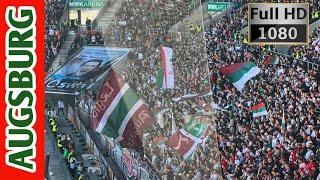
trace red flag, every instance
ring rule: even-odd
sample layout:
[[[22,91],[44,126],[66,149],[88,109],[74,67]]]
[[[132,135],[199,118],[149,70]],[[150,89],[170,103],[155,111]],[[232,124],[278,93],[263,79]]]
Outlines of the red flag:
[[[264,65],[271,64],[272,63],[273,57],[271,55],[267,55],[264,59],[263,65],[264,63]]]
[[[112,138],[116,139],[120,139],[120,143],[124,148],[142,149],[142,142],[140,138],[144,130],[153,126],[156,122],[150,111],[143,101],[139,96],[134,89],[129,86],[115,71],[111,69],[100,91],[94,106],[92,113],[92,125],[93,129],[100,133],[104,134]]]
[[[134,149],[139,150],[141,150],[143,146],[143,144],[140,138],[140,137],[137,132],[136,128],[134,126],[133,121],[129,121],[124,131],[123,136],[122,134],[123,139],[120,140],[120,143],[121,147],[126,148]]]
[[[185,131],[185,130],[181,129],[171,136],[169,138],[166,143],[167,145],[168,146],[175,150],[176,152],[180,154],[186,159],[193,153],[197,146],[200,142],[200,139],[196,138],[189,134]]]

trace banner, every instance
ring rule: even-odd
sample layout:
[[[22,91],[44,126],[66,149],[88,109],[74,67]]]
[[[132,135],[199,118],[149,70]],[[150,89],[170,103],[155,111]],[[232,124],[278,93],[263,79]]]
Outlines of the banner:
[[[104,0],[69,0],[69,8],[72,9],[85,9],[102,8],[104,6],[106,1]]]
[[[103,84],[93,108],[92,113],[92,118],[91,125],[94,130],[99,133],[104,134],[111,138],[119,139],[122,147],[138,149],[138,148],[142,148],[142,143],[140,137],[145,129],[152,127],[156,123],[150,111],[143,101],[135,91],[112,69],[108,74],[108,75]]]
[[[75,113],[73,109],[69,104],[68,106],[68,115],[67,115],[69,120],[75,125],[76,125],[75,120]]]
[[[131,155],[127,152],[128,153],[124,153],[122,157],[122,159],[127,169],[127,173],[128,177],[132,177],[132,176],[136,177],[138,174],[136,173],[138,173],[136,168],[137,166],[136,162],[137,164],[138,162],[134,159],[133,159]]]
[[[167,108],[159,108],[161,109],[154,110],[154,114],[157,122],[158,123],[160,128],[164,128],[164,113],[168,112],[170,110]]]
[[[200,94],[195,93],[197,94],[187,94],[180,97],[172,98],[171,99],[175,102],[183,101],[191,99],[199,95]]]
[[[185,125],[184,129],[189,133],[195,137],[200,138],[204,135],[208,127],[206,124],[199,122],[196,120],[196,116],[194,115],[187,115],[189,116],[185,116]],[[202,115],[201,117],[203,117]]]
[[[1,179],[24,179],[43,180],[45,171],[44,162],[44,121],[44,103],[44,64],[45,60],[44,53],[44,29],[44,0],[35,1],[31,0],[17,1],[19,0],[2,0],[0,4],[1,24],[0,22],[1,32],[1,69],[0,73],[2,78],[1,85],[1,104],[0,108],[2,116],[0,123],[1,134],[0,143],[0,165]]]
[[[85,89],[90,88],[94,82],[99,80],[103,77],[104,73],[108,71],[112,67],[120,61],[124,59],[130,50],[126,48],[117,48],[95,47],[83,47],[78,54],[75,55],[68,61],[52,74],[47,77],[45,81],[46,89],[46,93],[69,94],[74,95],[77,91]]]
[[[141,167],[140,170],[140,179],[143,180],[149,180],[150,178],[149,172],[143,167]]]
[[[193,153],[197,146],[201,141],[201,140],[187,133],[185,130],[181,129],[174,134],[170,136],[166,143],[168,147],[169,147],[176,151],[176,152],[184,157],[184,159],[186,159]]]
[[[173,53],[173,49],[169,47],[162,47],[161,50],[161,55],[162,65],[158,72],[157,79],[157,85],[162,88],[165,89],[173,89],[174,87],[174,80],[175,82],[174,75],[174,68],[172,62]]]

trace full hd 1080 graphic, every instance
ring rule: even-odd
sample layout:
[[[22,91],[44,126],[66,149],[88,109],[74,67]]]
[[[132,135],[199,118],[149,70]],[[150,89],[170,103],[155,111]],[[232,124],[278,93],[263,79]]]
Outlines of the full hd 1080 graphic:
[[[250,44],[308,44],[309,14],[309,7],[308,3],[248,3],[249,13],[249,26],[248,39]]]

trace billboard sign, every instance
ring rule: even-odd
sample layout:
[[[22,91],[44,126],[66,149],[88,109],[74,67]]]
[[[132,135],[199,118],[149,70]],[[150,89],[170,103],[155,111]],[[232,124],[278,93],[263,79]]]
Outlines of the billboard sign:
[[[72,9],[81,9],[98,8],[102,8],[105,4],[106,1],[104,0],[73,0],[69,1],[69,8]]]
[[[208,2],[207,7],[208,12],[218,12],[225,11],[231,7],[232,5],[232,3],[226,2]]]
[[[74,95],[80,90],[86,89],[90,87],[95,82],[101,79],[106,72],[112,67],[120,61],[126,57],[130,50],[131,49],[125,48],[117,48],[95,47],[84,47],[80,52],[75,55],[68,61],[57,70],[46,78],[45,83],[46,93],[65,94],[69,94]]]

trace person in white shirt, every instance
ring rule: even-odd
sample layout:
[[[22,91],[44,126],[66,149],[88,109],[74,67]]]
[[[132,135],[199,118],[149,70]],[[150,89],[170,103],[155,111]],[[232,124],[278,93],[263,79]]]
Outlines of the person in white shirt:
[[[62,116],[64,116],[64,104],[62,100],[60,99],[59,98],[58,105],[58,113],[57,111],[59,117],[60,115],[60,110],[62,112]]]

